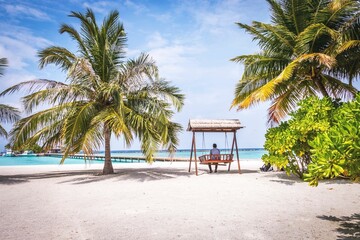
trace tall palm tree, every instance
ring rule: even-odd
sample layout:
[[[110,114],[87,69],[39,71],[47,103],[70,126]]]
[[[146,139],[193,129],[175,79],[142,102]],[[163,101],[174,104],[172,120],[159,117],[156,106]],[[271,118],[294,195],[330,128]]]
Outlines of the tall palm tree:
[[[78,50],[75,54],[67,49],[55,46],[49,47],[39,52],[40,62],[40,69],[49,64],[55,64],[68,73],[67,84],[50,80],[40,79],[20,83],[4,91],[2,95],[16,91],[24,87],[30,89],[31,93],[24,97],[23,102],[26,110],[31,112],[34,108],[44,103],[50,104],[50,108],[39,111],[19,121],[14,127],[11,133],[13,145],[17,146],[26,143],[41,143],[45,149],[60,144],[66,147],[61,164],[68,155],[83,150],[85,154],[91,154],[103,144],[105,148],[105,162],[103,170],[103,174],[113,173],[110,151],[110,142],[111,134],[124,138],[129,146],[135,137],[139,137],[141,144],[141,149],[148,161],[152,161],[153,154],[161,146],[173,151],[178,143],[176,133],[182,129],[180,125],[171,121],[174,110],[179,111],[183,105],[184,96],[180,92],[178,88],[172,86],[167,82],[159,78],[156,64],[147,54],[141,54],[138,58],[125,61],[125,47],[126,37],[123,26],[119,21],[119,15],[118,11],[112,11],[103,21],[102,25],[98,26],[93,11],[88,9],[85,14],[78,12],[72,12],[69,16],[80,20],[81,26],[80,32],[68,24],[61,25],[60,33],[67,33],[77,42]]]
[[[360,49],[360,42],[351,42],[359,39],[359,23],[360,5],[359,1],[341,0],[267,0],[270,6],[272,19],[270,24],[254,21],[251,25],[236,23],[239,27],[251,34],[261,48],[261,53],[237,56],[232,61],[243,63],[245,67],[241,80],[237,83],[232,107],[236,107],[240,110],[251,106],[261,101],[271,100],[271,105],[268,111],[268,120],[270,124],[277,123],[296,107],[298,101],[312,95],[347,99],[354,96],[357,92],[350,82],[359,75],[360,71],[358,60],[359,54],[350,54],[354,58],[349,58],[350,53]],[[348,81],[343,80],[348,77]]]
[[[3,104],[0,104],[0,122],[3,123],[11,123],[16,121],[19,120],[20,116],[20,114],[19,110],[11,106]],[[3,76],[5,67],[7,67],[7,59],[5,58],[0,58],[0,76]],[[8,135],[7,131],[5,129],[1,124],[0,126],[0,136],[2,136],[7,137]]]

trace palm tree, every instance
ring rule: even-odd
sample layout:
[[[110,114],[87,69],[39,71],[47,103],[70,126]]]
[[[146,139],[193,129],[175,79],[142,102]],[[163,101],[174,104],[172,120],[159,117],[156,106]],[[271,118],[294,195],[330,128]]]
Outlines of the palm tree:
[[[15,108],[8,105],[2,104],[0,104],[0,122],[3,123],[11,123],[16,121],[19,120],[20,116],[20,114],[19,110]],[[3,76],[5,67],[7,67],[7,59],[5,58],[0,58],[0,76]],[[0,136],[2,136],[7,137],[8,135],[7,131],[5,129],[1,124],[0,126]]]
[[[360,74],[358,60],[360,55],[352,53],[350,58],[350,53],[360,49],[359,41],[351,42],[359,39],[359,23],[360,5],[359,1],[341,0],[267,0],[271,9],[271,24],[253,21],[251,25],[239,23],[237,25],[252,35],[262,50],[260,53],[238,56],[230,60],[243,63],[245,67],[241,80],[237,83],[232,107],[236,106],[238,110],[247,108],[261,101],[271,101],[271,105],[268,111],[268,120],[270,124],[277,123],[296,107],[298,101],[313,95],[346,99],[354,96],[357,92],[350,82]],[[345,78],[349,78],[346,83]]]
[[[32,92],[23,98],[24,108],[31,113],[35,107],[45,103],[50,104],[50,108],[42,110],[20,120],[14,127],[11,133],[13,146],[35,143],[42,143],[44,149],[57,145],[63,145],[65,149],[61,164],[69,154],[83,150],[85,154],[91,154],[103,144],[105,148],[105,162],[103,170],[103,174],[113,173],[110,151],[110,142],[111,134],[124,138],[126,143],[130,146],[135,136],[141,141],[141,149],[148,161],[152,161],[152,156],[158,148],[165,147],[171,151],[175,149],[178,142],[176,134],[181,129],[180,125],[171,121],[174,110],[179,111],[183,105],[184,96],[180,92],[178,88],[172,86],[166,81],[159,78],[156,63],[146,54],[141,54],[138,58],[124,61],[126,36],[117,11],[112,11],[103,21],[101,26],[97,25],[93,11],[88,9],[85,14],[78,12],[72,12],[69,16],[80,20],[81,26],[81,32],[69,25],[63,24],[60,29],[60,33],[68,33],[78,44],[78,55],[65,48],[54,46],[49,47],[39,52],[40,62],[40,69],[49,64],[55,64],[68,73],[67,83],[63,83],[44,79],[37,79],[18,84],[4,91],[2,95],[13,92],[25,87]]]

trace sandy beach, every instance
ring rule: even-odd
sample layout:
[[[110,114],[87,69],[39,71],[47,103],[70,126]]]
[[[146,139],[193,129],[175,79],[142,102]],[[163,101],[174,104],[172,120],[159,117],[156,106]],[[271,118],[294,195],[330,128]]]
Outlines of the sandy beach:
[[[0,239],[181,239],[360,239],[360,184],[342,180],[321,182],[317,188],[311,187],[294,177],[288,177],[284,172],[260,172],[261,161],[241,161],[242,174],[238,174],[235,163],[229,173],[224,166],[216,173],[209,174],[206,166],[199,166],[199,176],[188,172],[188,163],[165,162],[149,165],[144,163],[124,164],[114,164],[116,174],[105,176],[99,175],[103,165],[82,166],[78,165],[0,167]]]

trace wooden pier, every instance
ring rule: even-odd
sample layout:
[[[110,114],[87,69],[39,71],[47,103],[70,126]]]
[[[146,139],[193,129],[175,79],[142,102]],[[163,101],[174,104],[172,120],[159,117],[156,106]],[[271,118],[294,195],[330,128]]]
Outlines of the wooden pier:
[[[125,162],[123,163],[130,162],[145,162],[145,157],[141,156],[111,156],[112,161],[115,162]],[[75,154],[67,156],[67,158],[76,159],[82,159],[87,161],[90,160],[104,161],[106,156],[102,155],[90,155],[78,154]],[[172,157],[174,158],[168,157],[154,157],[154,162],[158,161],[165,162],[167,161],[172,162],[185,162],[190,160],[187,158],[180,158]],[[58,153],[48,153],[44,155],[46,156],[57,157],[63,157],[63,155]]]

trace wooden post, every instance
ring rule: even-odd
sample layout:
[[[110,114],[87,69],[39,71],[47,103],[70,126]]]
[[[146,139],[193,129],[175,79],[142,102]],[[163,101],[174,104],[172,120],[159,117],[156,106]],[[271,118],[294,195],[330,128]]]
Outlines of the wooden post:
[[[194,131],[193,133],[193,137],[194,147],[194,151],[195,165],[196,176],[198,176],[198,170],[197,163],[196,148],[195,133]]]
[[[191,170],[191,164],[193,151],[194,145],[194,133],[193,135],[191,147],[190,159],[189,164],[189,168],[188,172],[192,171]]]
[[[189,168],[188,172],[192,171],[191,170],[191,165],[193,153],[194,153],[195,169],[196,175],[198,176],[197,160],[196,151],[196,147],[195,132],[193,132],[193,136],[192,140],[191,151],[190,155]]]
[[[233,154],[234,147],[235,143],[235,135],[234,135],[233,139],[232,143],[231,154]],[[230,171],[230,169],[231,163],[229,163],[228,171]],[[234,134],[235,134],[236,130],[235,132],[234,130]]]
[[[236,148],[237,157],[238,167],[239,174],[241,174],[240,162],[239,157],[238,148],[236,136],[236,131],[234,131],[234,140]]]

